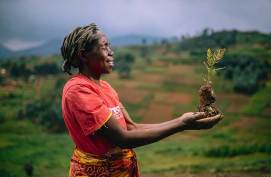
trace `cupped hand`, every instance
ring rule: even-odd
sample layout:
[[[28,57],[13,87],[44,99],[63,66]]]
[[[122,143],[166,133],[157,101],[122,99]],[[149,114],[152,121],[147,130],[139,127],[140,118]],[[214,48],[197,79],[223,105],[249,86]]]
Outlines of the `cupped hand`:
[[[220,121],[223,117],[221,114],[215,115],[216,116],[207,117],[206,113],[202,112],[186,112],[188,113],[184,113],[180,118],[182,119],[183,126],[185,130],[192,130],[207,129],[211,128]]]

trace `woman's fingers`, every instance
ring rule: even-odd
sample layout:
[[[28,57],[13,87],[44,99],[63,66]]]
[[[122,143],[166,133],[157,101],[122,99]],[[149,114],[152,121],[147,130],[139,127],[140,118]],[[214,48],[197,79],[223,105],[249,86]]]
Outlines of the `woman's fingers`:
[[[215,115],[216,116],[207,117],[207,114],[204,112],[186,112],[188,113],[184,113],[181,118],[183,119],[182,124],[184,125],[185,129],[189,130],[202,129],[206,129],[211,128],[220,121],[223,117],[221,114]]]
[[[199,123],[200,128],[210,128],[212,127],[222,119],[223,119],[223,115],[219,114],[211,117],[204,118],[196,121],[198,123]]]
[[[192,115],[193,116],[192,119],[195,120],[199,120],[205,118],[206,118],[206,113],[204,112],[193,112]]]
[[[211,117],[206,117],[196,121],[199,122],[200,124],[200,122],[204,123],[213,122],[220,121],[223,117],[223,115],[219,114]]]

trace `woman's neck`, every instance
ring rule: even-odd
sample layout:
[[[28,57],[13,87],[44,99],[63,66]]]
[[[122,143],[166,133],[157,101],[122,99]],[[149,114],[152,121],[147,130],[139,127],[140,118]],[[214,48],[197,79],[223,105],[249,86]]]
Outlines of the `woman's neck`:
[[[100,80],[101,74],[99,74],[92,72],[88,70],[79,70],[79,73],[87,77],[91,80],[98,84],[100,84]]]

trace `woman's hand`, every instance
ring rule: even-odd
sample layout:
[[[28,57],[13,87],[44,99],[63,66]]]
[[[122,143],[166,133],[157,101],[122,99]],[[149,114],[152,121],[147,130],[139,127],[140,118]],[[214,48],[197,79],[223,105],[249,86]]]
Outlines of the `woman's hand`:
[[[119,123],[116,117],[112,115],[102,128],[98,129],[98,133],[109,141],[118,146],[122,148],[133,148],[153,143],[173,134],[174,134],[183,130],[208,129],[215,125],[218,121],[222,119],[221,115],[210,117],[206,117],[206,114],[201,112],[196,112],[194,113],[190,112],[186,113],[179,117],[168,121],[156,124],[144,124],[135,128],[128,130],[122,127]]]
[[[206,117],[206,113],[202,112],[186,112],[188,113],[184,113],[180,118],[182,121],[183,126],[184,130],[192,130],[207,129],[211,128],[221,120],[224,117],[220,114],[210,117]]]

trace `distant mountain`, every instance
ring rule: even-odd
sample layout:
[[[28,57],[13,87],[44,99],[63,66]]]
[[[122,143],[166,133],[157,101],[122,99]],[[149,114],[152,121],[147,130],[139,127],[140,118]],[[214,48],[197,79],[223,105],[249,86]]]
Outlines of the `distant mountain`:
[[[7,57],[11,55],[12,53],[13,52],[2,45],[0,43],[0,58],[5,57]]]
[[[207,47],[214,48],[218,46],[228,48],[231,46],[238,44],[253,44],[257,43],[265,46],[265,47],[270,49],[271,45],[271,34],[266,34],[255,31],[243,32],[235,30],[229,31],[220,31],[208,33],[208,32],[202,34],[197,36],[190,37],[186,37],[180,40],[176,39],[167,39],[160,37],[151,36],[143,35],[135,35],[135,34],[116,37],[111,38],[110,41],[113,47],[118,47],[136,45],[159,43],[164,40],[167,40],[167,42],[172,42],[177,44],[179,49],[187,50],[191,50],[195,53],[196,52],[201,52],[205,51]],[[63,38],[60,39],[54,39],[47,42],[39,46],[30,49],[13,52],[4,47],[0,45],[0,58],[10,57],[31,56],[42,56],[47,55],[60,54],[60,49]]]
[[[62,39],[55,39],[48,41],[41,45],[36,47],[24,50],[21,50],[13,53],[13,56],[34,56],[32,55],[39,56],[50,55],[54,54],[58,54],[60,53],[60,49],[62,41]]]
[[[2,46],[0,46],[0,57],[11,57],[30,56],[42,56],[56,54],[60,54],[60,49],[62,42],[63,39],[53,39],[39,46],[24,50],[13,52],[9,50]],[[132,45],[140,45],[144,43],[147,44],[152,44],[155,42],[159,42],[163,38],[150,36],[140,35],[125,35],[127,36],[114,37],[110,39],[111,44],[112,42],[113,47],[118,47]]]
[[[113,47],[127,46],[132,45],[140,45],[144,43],[147,44],[152,44],[158,42],[159,42],[163,39],[161,37],[149,36],[143,35],[139,35],[131,34],[133,35],[128,35],[116,37],[111,38],[110,41],[112,43]]]

